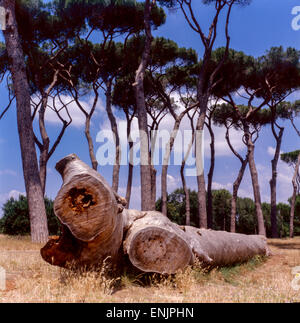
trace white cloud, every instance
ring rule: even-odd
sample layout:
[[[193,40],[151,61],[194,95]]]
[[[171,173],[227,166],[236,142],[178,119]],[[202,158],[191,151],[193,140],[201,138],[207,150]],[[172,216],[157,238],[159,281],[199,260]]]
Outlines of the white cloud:
[[[293,169],[283,162],[284,161],[279,160],[277,170],[277,198],[278,202],[282,202],[287,203],[288,199],[292,194],[292,185]],[[259,179],[259,184],[261,189],[261,193],[262,201],[266,202],[270,202],[270,186],[269,182],[271,178],[271,167],[269,163],[265,165],[258,163],[257,167]]]
[[[169,192],[171,192],[177,188],[177,187],[181,185],[181,180],[179,176],[177,177],[176,178],[171,175],[167,174],[167,187]],[[161,178],[160,179],[161,181]]]
[[[267,151],[269,155],[273,157],[275,153],[276,149],[274,147],[268,146]],[[280,151],[280,155],[281,154],[284,152]]]
[[[275,152],[275,148],[274,148],[270,146],[268,146],[267,151],[270,156],[274,156]]]
[[[215,138],[215,154],[217,157],[224,156],[232,156],[233,154],[229,147],[225,138],[225,135],[226,131],[224,127],[214,126],[212,126]],[[242,141],[242,132],[231,128],[230,133],[230,140],[232,145],[236,151],[240,153],[241,152],[245,150],[246,148]],[[206,129],[204,139],[205,151],[204,149],[205,156],[209,157],[210,155],[210,143],[211,139],[208,131]]]
[[[12,197],[17,200],[20,195],[26,195],[26,193],[25,192],[21,192],[17,190],[11,190],[10,192],[6,193],[0,194],[0,219],[3,215],[2,207],[4,203]]]
[[[131,191],[131,196],[129,208],[132,209],[140,209],[141,207],[141,186],[132,186]],[[119,187],[118,192],[119,195],[125,197],[126,193],[126,187]]]
[[[0,175],[6,175],[17,176],[17,173],[15,171],[8,169],[4,169],[6,170],[0,170]]]
[[[225,189],[231,191],[232,191],[232,183],[229,183],[223,184],[216,182],[212,182],[212,189],[214,190]]]
[[[21,195],[26,195],[26,193],[25,192],[21,192],[17,190],[11,190],[10,192],[6,193],[0,194],[0,203],[4,203],[9,199],[12,197],[15,199],[16,199]]]
[[[48,100],[49,107],[46,109],[45,116],[45,120],[50,123],[55,124],[61,124],[60,120],[53,108],[55,104],[57,111],[64,106],[62,104],[66,105],[69,113],[72,119],[71,126],[80,127],[84,125],[85,121],[85,117],[83,113],[79,108],[71,96],[65,95],[61,95],[61,100],[63,104],[60,101],[57,97],[53,100]],[[90,112],[93,102],[93,98],[91,95],[88,101],[83,100],[79,100],[80,104],[81,104],[85,111]],[[96,115],[99,111],[103,111],[104,109],[102,100],[99,97],[97,104],[94,114]],[[60,113],[62,118],[66,120],[70,120],[68,115],[65,109],[62,109]],[[31,98],[36,104],[40,100],[35,96]],[[35,117],[38,118],[38,112]]]

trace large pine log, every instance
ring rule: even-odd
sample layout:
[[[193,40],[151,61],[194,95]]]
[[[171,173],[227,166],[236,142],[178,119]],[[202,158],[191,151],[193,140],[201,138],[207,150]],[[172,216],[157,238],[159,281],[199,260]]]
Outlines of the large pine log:
[[[100,263],[109,256],[114,262],[117,258],[123,237],[123,219],[122,212],[125,201],[120,198],[115,194],[102,176],[97,172],[81,161],[75,154],[71,154],[57,163],[56,168],[63,178],[63,184],[54,202],[54,211],[56,215],[63,224],[63,229],[62,236],[58,239],[51,239],[41,251],[41,255],[45,260],[54,265],[65,266],[71,262],[88,265]]]
[[[133,266],[144,272],[173,273],[194,263],[197,257],[203,265],[222,266],[245,261],[256,255],[269,255],[265,237],[256,235],[248,235],[209,230],[186,226],[180,226],[172,222],[160,212],[131,210],[125,209],[126,201],[115,193],[101,175],[80,160],[73,154],[66,157],[56,164],[56,168],[60,173],[63,179],[63,184],[57,195],[54,204],[54,212],[62,223],[62,235],[49,241],[41,250],[42,257],[51,264],[66,267],[70,262],[79,265],[99,265],[108,257],[116,264],[118,259],[126,254]]]
[[[266,256],[270,254],[265,236],[259,235],[249,235],[220,231],[201,229],[189,226],[185,226],[183,229],[187,236],[189,243],[193,250],[196,257],[205,264],[216,266],[224,266],[244,262],[257,255]]]
[[[125,219],[125,231],[127,228],[127,234],[123,244],[124,252],[128,255],[131,262],[135,267],[145,272],[174,273],[178,270],[184,268],[193,262],[193,254],[191,249],[186,240],[185,233],[181,230],[179,226],[173,223],[165,216],[162,213],[153,211],[145,212],[141,212],[134,210],[124,210],[123,212]]]
[[[197,257],[203,266],[225,266],[246,261],[256,255],[269,255],[265,236],[255,235],[248,235],[203,229],[199,229],[191,226],[179,226],[173,223],[165,216],[162,213],[153,211],[146,212],[142,212],[134,210],[123,210],[125,226],[127,233],[123,245],[125,254],[127,253],[132,264],[139,269],[146,272],[169,273],[173,273],[180,269],[184,269],[188,264],[192,264]]]

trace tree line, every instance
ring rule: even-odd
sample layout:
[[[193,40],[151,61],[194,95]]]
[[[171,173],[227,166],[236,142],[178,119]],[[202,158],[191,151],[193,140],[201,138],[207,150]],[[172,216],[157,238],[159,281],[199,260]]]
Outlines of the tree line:
[[[152,1],[56,0],[46,3],[30,0],[8,1],[2,0],[1,4],[6,10],[5,44],[1,44],[0,69],[2,83],[6,83],[10,103],[1,111],[1,120],[16,99],[18,128],[21,150],[25,184],[29,208],[32,240],[37,242],[46,241],[48,237],[47,220],[44,204],[44,197],[47,178],[47,164],[73,121],[70,106],[75,105],[82,112],[85,124],[84,131],[92,168],[99,170],[90,126],[102,94],[105,98],[105,108],[115,141],[115,158],[112,180],[112,189],[118,192],[121,154],[120,135],[114,106],[126,117],[128,149],[132,148],[133,143],[130,136],[133,120],[137,118],[140,135],[140,150],[141,210],[152,210],[156,208],[157,170],[153,164],[154,146],[150,131],[158,130],[163,119],[170,115],[174,120],[170,138],[166,145],[161,172],[161,212],[167,216],[168,203],[167,182],[169,162],[178,130],[184,118],[189,118],[192,132],[191,140],[181,165],[180,172],[185,199],[186,225],[191,223],[190,191],[187,186],[184,172],[187,159],[192,150],[199,155],[202,139],[201,134],[206,127],[210,135],[210,167],[206,181],[204,172],[197,173],[197,219],[194,225],[204,228],[212,228],[214,220],[212,183],[214,174],[215,156],[214,124],[226,128],[225,142],[241,164],[234,180],[230,208],[230,231],[236,231],[238,193],[247,165],[251,174],[258,234],[267,235],[259,185],[259,176],[255,161],[255,148],[262,127],[269,126],[276,146],[271,165],[272,175],[270,182],[270,211],[271,237],[278,237],[277,168],[279,157],[294,168],[293,185],[290,213],[290,235],[293,236],[296,197],[299,193],[299,151],[289,152],[280,156],[284,127],[281,122],[287,119],[295,130],[295,137],[300,135],[296,123],[300,110],[299,102],[287,102],[288,96],[298,90],[300,83],[299,62],[300,52],[294,48],[273,47],[260,57],[256,58],[231,48],[229,29],[233,6],[247,6],[251,1],[241,0],[203,0],[201,6],[212,5],[214,10],[208,31],[202,26],[195,10],[195,1],[189,0],[163,1]],[[199,56],[193,48],[182,48],[170,39],[152,36],[152,30],[164,24],[166,19],[166,8],[174,8],[182,13],[192,32],[198,34],[204,55]],[[45,114],[50,108],[61,122],[61,127],[55,138],[49,138]],[[243,157],[234,147],[231,141],[232,128],[238,130],[247,151]],[[130,203],[134,165],[129,162],[126,192],[126,200]],[[215,48],[218,33],[226,35],[223,47]],[[91,104],[88,108],[81,102],[88,96]],[[39,126],[34,129],[32,125],[36,120]]]

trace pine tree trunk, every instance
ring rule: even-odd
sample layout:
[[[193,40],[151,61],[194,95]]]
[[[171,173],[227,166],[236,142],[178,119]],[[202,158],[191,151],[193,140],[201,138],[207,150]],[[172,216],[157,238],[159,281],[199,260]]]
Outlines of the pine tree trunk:
[[[118,191],[119,179],[120,166],[121,154],[121,150],[119,134],[117,125],[115,117],[113,114],[112,109],[112,102],[111,87],[112,85],[110,80],[106,84],[107,87],[106,92],[106,109],[107,113],[111,126],[112,131],[114,135],[115,145],[115,162],[113,168],[112,189],[116,192]]]
[[[152,164],[151,166],[151,197],[151,201],[152,205],[151,209],[154,210],[155,210],[156,206],[156,176],[157,172],[154,166]]]
[[[183,161],[180,172],[181,174],[182,183],[185,196],[185,223],[186,225],[190,225],[190,196],[188,187],[187,187],[185,178],[184,173],[184,161]]]
[[[275,140],[276,138],[276,147],[274,157],[271,162],[272,168],[272,177],[270,181],[271,201],[271,232],[272,238],[278,238],[277,214],[277,201],[276,197],[277,193],[276,191],[277,185],[277,167],[280,154],[280,151],[282,140],[284,128],[280,128],[278,136],[276,135]],[[273,132],[275,132],[275,129],[273,129]],[[274,127],[274,125],[271,126]]]
[[[174,144],[177,133],[180,125],[181,119],[178,118],[175,122],[170,138],[167,144],[166,145],[165,151],[162,168],[161,179],[161,184],[162,204],[162,213],[167,216],[167,178],[168,166],[171,154]]]
[[[40,153],[39,164],[39,174],[41,182],[41,184],[43,195],[45,195],[46,184],[47,174],[47,167],[48,155],[48,151],[47,151],[43,149]]]
[[[290,235],[289,233],[290,238],[293,238],[294,234],[294,222],[295,208],[297,193],[297,178],[299,170],[300,164],[300,153],[299,153],[297,161],[295,168],[295,170],[292,181],[293,189],[293,193],[291,201],[290,220]]]
[[[197,122],[196,129],[195,143],[196,147],[196,162],[197,174],[198,196],[198,204],[199,228],[207,228],[207,219],[206,198],[206,191],[204,171],[203,158],[203,151],[204,147],[202,147],[202,137],[204,134],[204,129],[206,113],[208,101],[208,96],[209,95],[205,94],[198,97],[200,112]]]
[[[47,170],[48,154],[50,142],[46,129],[45,124],[45,113],[47,105],[47,97],[43,96],[42,101],[41,107],[39,111],[39,127],[42,140],[42,144],[40,148],[39,167],[39,171],[41,182],[42,189],[44,196],[45,194],[45,188],[46,184]]]
[[[39,174],[31,117],[30,91],[26,74],[26,69],[24,59],[23,51],[21,46],[15,14],[15,1],[4,0],[0,2],[6,11],[6,28],[3,32],[5,39],[7,53],[10,61],[10,67],[17,104],[17,119],[19,138],[21,150],[23,170],[25,184],[30,216],[31,238],[33,242],[45,242],[48,238],[48,233],[47,220],[44,202],[44,197]]]
[[[185,195],[185,199],[186,203],[185,208],[186,212],[185,217],[185,223],[188,227],[191,223],[190,218],[191,217],[190,210],[190,196],[188,187],[187,187],[185,178],[184,174],[184,170],[186,161],[188,158],[192,148],[195,138],[195,131],[193,123],[193,118],[190,118],[190,120],[192,131],[192,137],[188,145],[184,158],[183,158],[181,167],[180,171],[183,188]]]
[[[152,39],[150,21],[151,5],[150,0],[146,0],[145,3],[144,18],[146,37],[145,45],[141,61],[136,73],[134,87],[135,87],[135,91],[137,107],[138,123],[140,134],[140,150],[141,162],[140,167],[141,189],[141,210],[152,210],[152,205],[151,174],[151,165],[149,165],[149,139],[147,117],[147,113],[145,104],[144,85],[144,80],[145,70],[148,64],[150,53]]]
[[[92,168],[97,171],[98,167],[98,163],[94,152],[94,146],[92,138],[90,132],[90,125],[91,117],[89,116],[87,116],[85,124],[85,134],[88,144],[89,155],[91,160]]]
[[[211,139],[210,147],[211,157],[211,161],[210,168],[208,173],[208,177],[207,182],[208,180],[207,187],[207,224],[208,228],[212,228],[213,222],[213,206],[212,189],[212,185],[213,177],[215,162],[215,139],[211,124],[207,124],[207,127],[209,131]]]
[[[130,202],[132,185],[133,169],[133,142],[132,142],[130,134],[131,130],[131,120],[130,118],[126,116],[127,118],[127,140],[129,147],[129,157],[128,170],[127,185],[126,190],[126,194],[125,198],[127,202],[127,207],[129,207]]]
[[[261,199],[260,190],[257,171],[254,158],[254,149],[255,147],[252,141],[251,136],[248,125],[245,125],[244,128],[245,136],[248,150],[249,166],[252,182],[254,197],[256,212],[257,219],[258,223],[258,234],[261,235],[266,236],[263,214],[261,206]]]
[[[242,163],[237,177],[233,185],[233,190],[231,202],[231,219],[230,232],[235,232],[236,230],[236,222],[237,208],[237,204],[238,192],[241,182],[243,178],[246,167],[248,163],[248,158],[246,158]]]

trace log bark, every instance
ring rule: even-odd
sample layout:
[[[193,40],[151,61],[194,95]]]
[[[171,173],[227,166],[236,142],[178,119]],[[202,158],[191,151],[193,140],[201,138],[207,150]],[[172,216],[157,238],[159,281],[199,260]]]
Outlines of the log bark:
[[[41,251],[42,257],[51,264],[62,266],[67,266],[67,263],[74,262],[78,264],[91,265],[100,263],[109,256],[114,263],[117,259],[119,250],[122,243],[123,235],[123,218],[121,214],[126,201],[113,192],[103,177],[97,172],[81,161],[75,154],[71,154],[57,163],[56,168],[63,178],[63,184],[54,202],[54,211],[56,215],[63,224],[63,234],[59,239],[50,240],[47,244]]]
[[[179,226],[171,221],[161,213],[153,211],[147,212],[142,212],[135,210],[123,210],[126,236],[123,245],[124,253],[128,255],[131,262],[135,267],[145,272],[155,272],[163,274],[167,273],[170,274],[183,269],[194,262],[198,258],[202,266],[225,266],[246,261],[257,255],[266,256],[270,255],[265,236],[256,235],[248,235],[203,229],[189,226]]]
[[[265,237],[261,235],[249,235],[234,233],[223,231],[217,231],[197,228],[189,226],[184,227],[185,232],[188,237],[190,245],[193,249],[194,254],[205,264],[213,266],[225,266],[246,261],[257,255],[266,256],[271,255],[267,246],[267,242]]]

